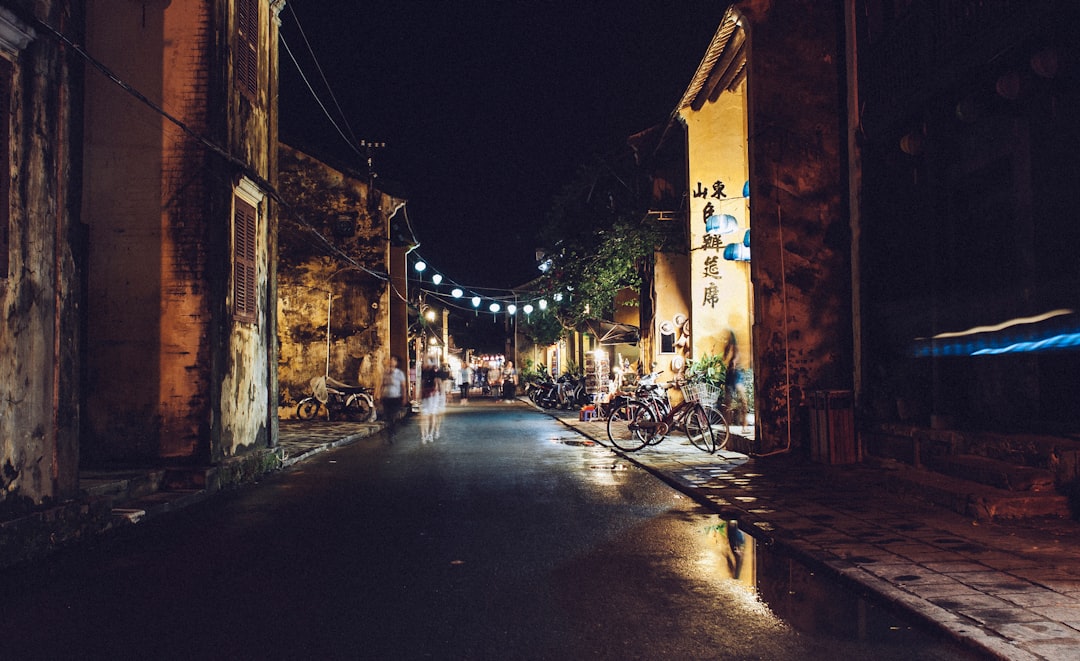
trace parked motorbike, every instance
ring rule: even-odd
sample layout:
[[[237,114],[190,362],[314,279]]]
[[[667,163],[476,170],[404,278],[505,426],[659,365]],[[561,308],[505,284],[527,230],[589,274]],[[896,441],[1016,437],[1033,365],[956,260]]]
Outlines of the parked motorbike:
[[[377,416],[377,411],[371,389],[363,386],[348,384],[323,375],[310,380],[312,395],[300,400],[297,409],[297,416],[302,420],[310,420],[324,410],[328,420],[338,416],[358,422],[374,422]]]

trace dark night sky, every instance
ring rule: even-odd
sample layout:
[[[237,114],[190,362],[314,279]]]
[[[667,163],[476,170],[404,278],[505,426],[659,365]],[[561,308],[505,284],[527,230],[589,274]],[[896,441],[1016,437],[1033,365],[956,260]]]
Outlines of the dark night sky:
[[[552,197],[591,153],[608,151],[632,134],[666,120],[690,81],[727,4],[722,2],[606,1],[571,0],[535,1],[290,0],[281,15],[283,37],[314,89],[347,136],[388,144],[375,155],[375,169],[381,178],[401,185],[423,257],[447,279],[467,287],[510,287],[537,276],[534,262],[535,232],[551,205]],[[285,47],[281,47],[281,139],[363,170],[363,159],[352,152],[303,83]]]

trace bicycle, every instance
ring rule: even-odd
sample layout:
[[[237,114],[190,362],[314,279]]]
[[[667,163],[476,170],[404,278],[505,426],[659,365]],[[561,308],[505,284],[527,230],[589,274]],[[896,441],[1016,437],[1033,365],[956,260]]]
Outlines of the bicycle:
[[[310,380],[313,395],[302,399],[297,405],[297,416],[302,420],[309,420],[314,418],[321,408],[325,408],[328,420],[333,413],[344,412],[345,417],[355,421],[366,422],[374,421],[377,415],[374,399],[369,388],[349,385],[329,377],[321,376]]]
[[[667,405],[666,392],[664,398],[640,397],[636,393],[614,407],[609,413],[607,427],[609,440],[617,448],[626,452],[638,451],[647,445],[659,444],[673,429],[683,431],[694,446],[708,453],[715,452],[716,446],[712,428],[706,410],[699,402],[686,399],[673,408]]]
[[[723,388],[709,383],[699,382],[684,384],[683,389],[686,400],[699,402],[705,410],[714,439],[714,448],[710,451],[714,452],[725,449],[730,439],[730,427],[728,419],[725,415],[721,404],[723,393]]]

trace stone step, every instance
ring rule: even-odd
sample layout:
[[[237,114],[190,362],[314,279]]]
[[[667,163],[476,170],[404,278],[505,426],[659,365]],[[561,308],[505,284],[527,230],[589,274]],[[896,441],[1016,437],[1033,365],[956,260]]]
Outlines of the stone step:
[[[1010,491],[985,484],[933,471],[913,468],[899,462],[888,462],[879,466],[885,468],[882,488],[946,508],[981,521],[1049,516],[1066,517],[1070,515],[1066,497],[1053,491]]]
[[[120,500],[145,496],[160,490],[166,471],[158,469],[127,469],[123,470],[80,470],[79,489],[93,499],[111,499]]]
[[[961,454],[927,460],[927,466],[938,472],[1012,492],[1051,492],[1055,490],[1054,477],[1052,471],[1002,461],[982,456]]]
[[[200,501],[210,495],[207,491],[199,489],[182,489],[176,490],[160,491],[140,498],[124,502],[121,507],[113,508],[112,515],[114,525],[132,524],[140,522],[143,518],[150,517],[182,508]]]

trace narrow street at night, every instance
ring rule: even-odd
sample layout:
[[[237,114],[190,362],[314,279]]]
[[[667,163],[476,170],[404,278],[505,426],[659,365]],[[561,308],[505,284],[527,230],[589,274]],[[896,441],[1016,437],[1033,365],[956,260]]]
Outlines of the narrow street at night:
[[[392,445],[379,435],[315,456],[261,482],[63,552],[38,563],[6,570],[1,657],[13,659],[516,659],[749,658],[774,659],[946,659],[967,657],[900,626],[892,629],[895,639],[854,641],[833,639],[789,627],[740,583],[724,576],[728,564],[712,535],[719,518],[639,468],[523,404],[476,401],[449,409],[440,439],[422,445],[414,419],[406,423]]]

